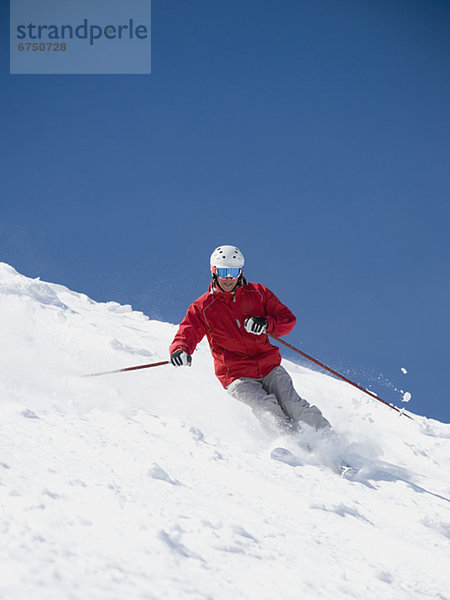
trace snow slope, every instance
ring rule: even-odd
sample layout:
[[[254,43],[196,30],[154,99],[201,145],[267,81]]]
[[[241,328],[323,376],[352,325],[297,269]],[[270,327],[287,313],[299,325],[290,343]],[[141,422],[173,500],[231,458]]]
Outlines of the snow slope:
[[[294,440],[275,439],[262,431],[247,408],[229,397],[215,379],[206,342],[200,344],[191,368],[175,369],[170,366],[87,379],[83,374],[167,359],[167,348],[177,327],[156,321],[117,303],[97,303],[64,287],[27,278],[0,262],[0,424],[0,501],[1,505],[0,600],[32,600],[237,599],[450,599],[450,425],[416,416],[410,421],[342,382],[286,361],[299,392],[321,408],[340,436],[334,446],[308,437],[315,450],[309,454],[296,448]],[[335,453],[361,462],[363,469],[355,482],[338,478],[329,467]],[[281,443],[296,451],[300,465],[293,467],[270,459],[270,450]]]

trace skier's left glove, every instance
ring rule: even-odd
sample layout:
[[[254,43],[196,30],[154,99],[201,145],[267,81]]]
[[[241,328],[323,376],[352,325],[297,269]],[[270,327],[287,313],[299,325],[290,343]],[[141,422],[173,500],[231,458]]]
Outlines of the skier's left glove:
[[[172,365],[177,367],[182,366],[191,366],[192,360],[191,355],[187,354],[185,350],[179,350],[172,353],[170,357],[170,361]]]
[[[250,333],[257,335],[265,334],[267,332],[268,322],[265,318],[261,317],[251,317],[246,319],[244,323],[245,330]]]

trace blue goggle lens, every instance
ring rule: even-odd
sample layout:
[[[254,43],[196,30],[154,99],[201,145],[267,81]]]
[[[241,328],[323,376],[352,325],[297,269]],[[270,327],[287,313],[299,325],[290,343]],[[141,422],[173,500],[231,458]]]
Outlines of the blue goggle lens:
[[[215,270],[216,275],[220,278],[235,278],[242,274],[242,268],[236,267],[216,267]]]

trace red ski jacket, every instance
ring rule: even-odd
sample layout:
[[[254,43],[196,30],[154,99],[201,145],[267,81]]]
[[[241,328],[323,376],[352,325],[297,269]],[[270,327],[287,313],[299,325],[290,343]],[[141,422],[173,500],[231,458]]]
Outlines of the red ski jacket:
[[[170,347],[170,353],[183,349],[189,354],[193,353],[198,344],[206,334],[214,360],[215,374],[225,388],[234,380],[241,377],[262,378],[268,375],[272,369],[281,363],[279,348],[270,344],[267,334],[257,335],[247,332],[244,327],[244,321],[250,317],[265,317],[268,322],[267,332],[279,336],[289,333],[296,323],[296,318],[266,286],[256,283],[247,283],[244,279],[244,284],[231,293],[222,291],[211,284],[208,292],[204,294],[190,305]]]

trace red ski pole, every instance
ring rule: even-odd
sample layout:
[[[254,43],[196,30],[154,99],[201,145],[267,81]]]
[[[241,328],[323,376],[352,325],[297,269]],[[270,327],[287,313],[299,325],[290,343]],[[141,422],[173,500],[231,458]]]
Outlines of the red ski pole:
[[[341,379],[355,387],[359,390],[367,394],[378,401],[384,404],[392,409],[405,416],[411,419],[413,418],[402,410],[399,409],[393,405],[383,400],[377,396],[373,393],[363,388],[354,382],[312,357],[276,336],[271,334],[268,334],[271,338],[282,344],[306,358]]]
[[[95,373],[84,375],[84,377],[90,377],[104,375],[136,370],[160,366],[164,365],[169,364],[169,361],[163,361],[159,362],[148,364],[123,368],[115,370]]]

